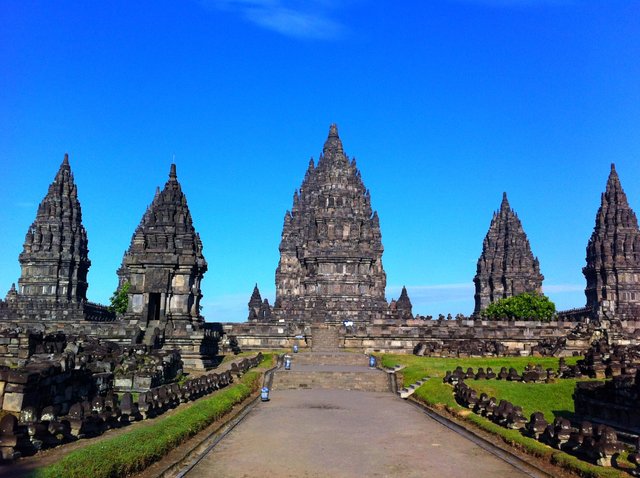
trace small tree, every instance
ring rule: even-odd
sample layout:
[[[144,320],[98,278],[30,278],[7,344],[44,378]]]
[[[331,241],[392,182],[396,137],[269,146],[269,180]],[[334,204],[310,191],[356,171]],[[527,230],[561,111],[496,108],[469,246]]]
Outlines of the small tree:
[[[112,312],[118,314],[123,314],[127,311],[128,303],[128,292],[130,288],[130,282],[126,282],[113,293],[110,299],[110,306],[107,308]]]
[[[501,299],[492,303],[482,312],[482,316],[488,319],[497,320],[501,319],[520,320],[533,320],[550,321],[554,315],[556,310],[555,305],[550,299],[542,294],[532,293],[523,293],[512,297]]]

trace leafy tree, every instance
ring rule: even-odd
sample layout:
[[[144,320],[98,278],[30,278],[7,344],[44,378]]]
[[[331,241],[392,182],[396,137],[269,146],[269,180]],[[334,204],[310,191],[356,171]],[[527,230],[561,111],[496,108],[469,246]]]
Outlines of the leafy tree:
[[[130,288],[130,282],[126,282],[113,293],[110,299],[110,306],[107,308],[112,312],[119,314],[123,314],[127,311],[128,303],[128,292]]]
[[[492,303],[482,312],[482,316],[488,319],[497,320],[502,319],[525,320],[533,320],[550,321],[553,317],[556,311],[555,304],[547,297],[542,294],[532,293],[523,293],[515,296],[502,299]]]

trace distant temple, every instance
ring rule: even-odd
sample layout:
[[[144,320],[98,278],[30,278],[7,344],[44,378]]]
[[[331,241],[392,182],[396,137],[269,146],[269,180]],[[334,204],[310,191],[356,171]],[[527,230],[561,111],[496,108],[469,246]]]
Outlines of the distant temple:
[[[588,306],[598,318],[640,319],[640,233],[636,216],[629,205],[613,163],[605,191],[601,197],[601,205],[596,215],[595,226],[586,249],[586,266],[582,269],[587,283],[585,293]]]
[[[504,193],[500,209],[493,216],[489,229],[483,243],[482,253],[477,263],[477,271],[474,279],[475,287],[475,305],[474,314],[478,314],[494,301],[527,292],[541,292],[543,276],[540,272],[538,259],[533,256],[529,242],[518,217],[509,204],[506,193]]]
[[[332,125],[317,165],[311,160],[300,190],[295,192],[292,210],[286,212],[280,247],[280,259],[276,272],[276,298],[273,310],[273,320],[317,322],[369,321],[388,312],[388,306],[385,297],[386,276],[382,264],[383,249],[378,214],[372,211],[369,192],[364,185],[355,161],[345,155],[336,125]]]
[[[67,154],[64,159],[45,197],[39,205],[36,217],[26,235],[23,251],[19,257],[21,268],[18,291],[21,296],[28,299],[41,299],[59,303],[64,302],[86,302],[87,276],[91,262],[88,257],[88,245],[87,234],[82,222],[82,215],[77,193]]]
[[[86,295],[88,285],[87,276],[90,265],[87,234],[82,222],[82,214],[77,189],[70,166],[67,154],[38,208],[35,219],[27,231],[22,252],[19,256],[21,271],[17,290],[13,284],[5,300],[6,306],[0,310],[0,320],[19,320],[24,326],[32,323],[43,327],[43,321],[60,322],[74,322],[112,320],[114,316],[105,307],[87,302]]]
[[[252,322],[256,321],[267,322],[271,320],[271,308],[268,299],[262,300],[257,284],[256,284],[248,304],[249,312],[248,321]]]
[[[143,217],[132,238],[131,244],[124,256],[121,267],[118,271],[120,288],[128,282],[128,308],[124,318],[131,323],[136,323],[144,332],[144,341],[151,345],[157,342],[169,348],[179,349],[186,363],[207,360],[204,356],[211,352],[205,339],[204,318],[200,315],[201,281],[207,269],[207,263],[202,253],[202,243],[194,227],[186,198],[177,179],[176,168],[172,163],[168,180],[163,190],[158,191]]]

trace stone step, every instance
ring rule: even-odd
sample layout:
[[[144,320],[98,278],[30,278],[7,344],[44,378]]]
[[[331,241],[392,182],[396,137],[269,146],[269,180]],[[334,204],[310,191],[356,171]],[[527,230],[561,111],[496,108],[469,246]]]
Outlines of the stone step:
[[[295,389],[320,389],[353,390],[373,392],[388,392],[389,388],[387,374],[379,370],[366,370],[362,371],[291,371],[280,370],[274,374],[272,387],[274,390]]]
[[[316,326],[312,328],[311,341],[312,339],[312,348],[315,350],[322,349],[337,350],[343,343],[338,327]]]
[[[332,365],[350,365],[367,367],[369,362],[368,356],[363,354],[350,353],[346,352],[324,351],[316,352],[314,348],[314,352],[304,352],[292,354],[289,354],[294,365],[301,364]]]

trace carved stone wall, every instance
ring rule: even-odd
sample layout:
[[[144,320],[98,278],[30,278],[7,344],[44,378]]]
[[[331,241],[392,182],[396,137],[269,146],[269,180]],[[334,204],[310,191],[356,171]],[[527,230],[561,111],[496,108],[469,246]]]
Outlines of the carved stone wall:
[[[286,212],[280,247],[280,260],[276,272],[276,300],[274,306],[274,315],[277,319],[327,322],[349,320],[366,321],[387,311],[385,295],[386,277],[382,264],[383,247],[377,213],[372,211],[369,191],[365,188],[355,161],[346,157],[336,126],[332,125],[317,165],[311,160],[300,190],[295,192],[292,210]]]
[[[543,276],[540,272],[538,259],[533,256],[528,239],[522,227],[520,220],[509,204],[506,193],[504,193],[500,209],[493,216],[489,230],[483,242],[483,249],[477,264],[477,272],[474,279],[475,287],[475,305],[474,314],[478,314],[491,303],[497,300],[517,295],[526,292],[541,292]]]
[[[21,276],[18,282],[18,293],[21,298],[44,300],[57,303],[68,302],[82,302],[86,300],[87,282],[87,275],[89,267],[87,234],[82,222],[81,206],[78,199],[77,190],[68,160],[66,155],[45,197],[39,205],[36,217],[26,234],[23,251],[20,255]]]
[[[586,250],[586,265],[583,269],[587,284],[585,292],[588,306],[599,318],[640,319],[640,233],[636,216],[629,205],[613,163],[605,190],[601,198],[601,205],[597,213],[594,230],[589,240]]]
[[[200,315],[199,302],[202,297],[200,283],[208,267],[202,252],[202,243],[195,229],[185,196],[177,179],[176,168],[172,163],[168,181],[163,190],[157,192],[135,232],[128,250],[125,254],[118,273],[121,287],[126,283],[130,284],[128,292],[129,301],[125,319],[138,324],[145,332],[144,342],[150,345],[164,344],[181,350],[185,362],[188,366],[197,365],[207,356],[215,353],[215,349],[204,323],[204,318]]]

